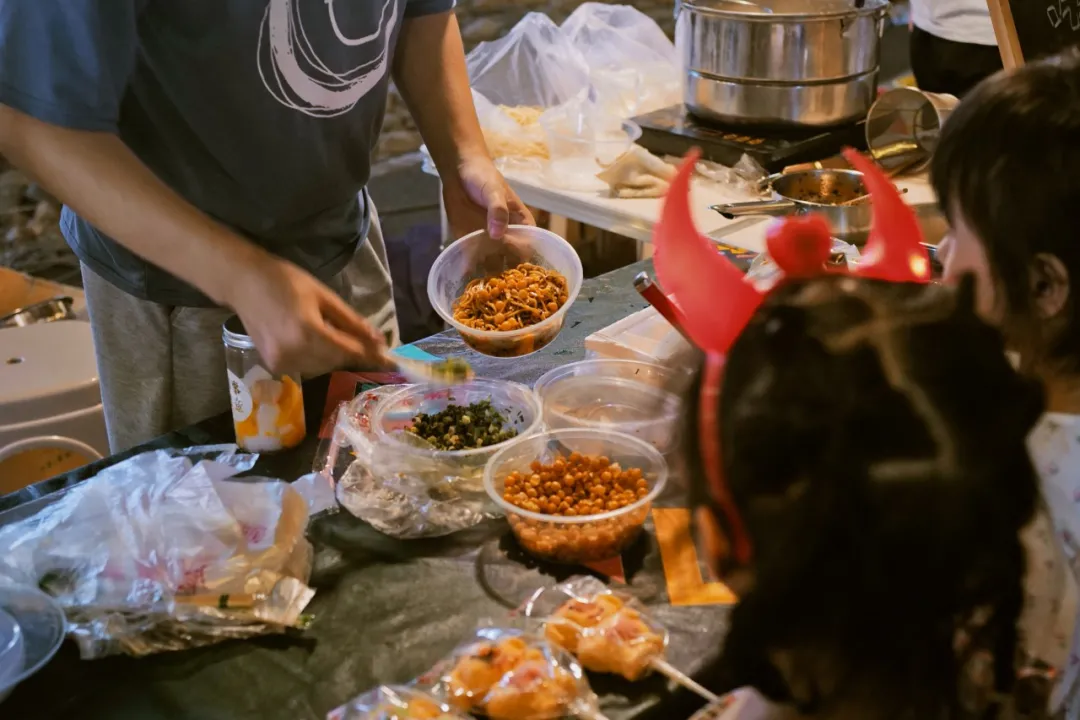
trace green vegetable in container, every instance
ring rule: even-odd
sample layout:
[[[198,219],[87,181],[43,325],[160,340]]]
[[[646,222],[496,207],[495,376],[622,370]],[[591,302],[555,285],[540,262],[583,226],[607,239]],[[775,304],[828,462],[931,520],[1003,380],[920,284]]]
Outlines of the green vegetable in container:
[[[408,431],[424,439],[438,450],[455,451],[487,447],[509,440],[517,435],[517,430],[507,424],[507,418],[497,411],[488,399],[465,406],[450,404],[440,412],[431,414],[421,413],[414,417]]]

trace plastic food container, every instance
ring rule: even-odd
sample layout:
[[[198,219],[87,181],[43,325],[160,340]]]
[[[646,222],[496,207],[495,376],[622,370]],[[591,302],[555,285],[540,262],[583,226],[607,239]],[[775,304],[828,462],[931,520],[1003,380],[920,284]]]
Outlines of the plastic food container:
[[[500,357],[514,357],[530,354],[549,344],[562,329],[568,310],[574,302],[582,285],[583,273],[580,259],[572,246],[554,233],[536,227],[510,226],[503,240],[494,240],[484,231],[475,232],[456,241],[443,251],[432,266],[428,280],[428,294],[430,302],[440,317],[460,333],[465,343],[482,354]],[[560,273],[567,279],[568,295],[566,303],[547,319],[532,326],[504,332],[472,329],[453,319],[453,307],[471,280],[495,276],[524,262],[529,262]]]
[[[663,457],[653,446],[635,437],[604,429],[565,429],[538,434],[502,449],[488,463],[484,476],[485,489],[506,514],[512,531],[519,543],[531,554],[545,561],[578,564],[616,557],[638,537],[648,516],[652,503],[666,485],[668,469]],[[592,515],[566,517],[533,512],[517,507],[504,499],[505,477],[515,471],[528,475],[531,471],[530,465],[535,459],[547,465],[574,452],[590,456],[603,456],[620,464],[623,469],[639,468],[649,487],[647,495],[631,505],[609,512]]]
[[[55,654],[62,643],[66,628],[64,613],[52,597],[34,588],[0,584],[0,701],[6,698],[15,686],[41,669]]]
[[[237,445],[248,452],[270,452],[295,447],[302,442],[306,434],[305,416],[301,380],[298,375],[277,375],[270,373],[238,316],[233,316],[223,324],[226,366]]]
[[[641,137],[642,129],[634,122],[573,109],[543,115],[541,119],[549,147],[549,160],[545,169],[545,179],[554,186],[570,190],[588,191],[601,190],[608,187],[595,176],[605,167],[611,164],[630,149]]]
[[[675,373],[661,366],[632,360],[606,359],[592,359],[568,364],[549,371],[536,382],[535,389],[542,403],[545,426],[549,429],[578,428],[595,428],[610,429],[640,438],[665,453],[672,449],[678,427],[680,400],[670,389],[677,380]]]

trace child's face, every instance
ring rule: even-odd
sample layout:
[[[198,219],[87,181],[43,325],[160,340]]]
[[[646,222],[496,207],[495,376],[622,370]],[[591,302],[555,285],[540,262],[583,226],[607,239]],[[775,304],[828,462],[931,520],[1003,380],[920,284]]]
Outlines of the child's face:
[[[944,268],[943,278],[946,283],[956,284],[963,275],[970,273],[976,278],[976,310],[985,321],[998,326],[1003,319],[1003,312],[997,300],[992,272],[982,243],[959,212],[953,212],[954,221],[951,231],[941,243],[938,250],[938,256]]]

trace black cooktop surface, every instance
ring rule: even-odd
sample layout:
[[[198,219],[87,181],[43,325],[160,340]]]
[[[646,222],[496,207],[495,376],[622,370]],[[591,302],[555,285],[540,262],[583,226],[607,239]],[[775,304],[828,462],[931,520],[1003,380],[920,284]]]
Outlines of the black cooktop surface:
[[[848,146],[865,151],[864,121],[832,128],[799,130],[741,126],[725,127],[705,122],[689,114],[681,104],[633,118],[643,131],[639,144],[655,154],[681,156],[694,147],[701,148],[704,158],[728,166],[734,166],[744,154],[749,155],[770,172],[777,172],[790,165],[821,160],[835,155]]]

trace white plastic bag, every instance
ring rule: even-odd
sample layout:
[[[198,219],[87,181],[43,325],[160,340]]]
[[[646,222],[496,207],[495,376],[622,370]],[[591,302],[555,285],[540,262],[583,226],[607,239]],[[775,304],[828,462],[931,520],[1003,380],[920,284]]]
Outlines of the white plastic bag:
[[[632,6],[588,2],[578,7],[560,27],[570,44],[582,55],[589,69],[593,100],[606,113],[624,117],[650,112],[681,102],[681,83],[675,46],[655,21]]]
[[[525,106],[547,109],[561,105],[586,92],[589,85],[589,71],[584,59],[568,40],[560,28],[543,13],[529,13],[504,37],[498,40],[479,44],[466,58],[471,87],[492,103],[510,107]]]
[[[55,597],[68,615],[68,629],[86,659],[121,653],[137,656],[281,630],[300,623],[300,614],[314,593],[307,586],[313,550],[304,536],[310,511],[302,495],[285,482],[256,479],[237,481],[229,479],[252,468],[257,455],[236,454],[235,447],[145,452],[106,469],[26,520],[0,527],[0,574],[17,582],[41,587]]]
[[[494,158],[524,158],[536,163],[549,158],[548,144],[539,118],[542,112],[587,99],[589,91],[589,70],[581,54],[574,49],[558,26],[542,13],[529,13],[504,38],[478,45],[467,57],[467,66],[478,116],[490,152]]]

